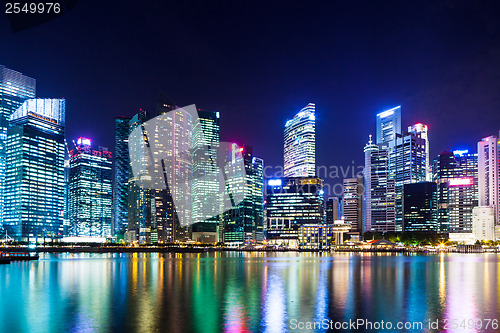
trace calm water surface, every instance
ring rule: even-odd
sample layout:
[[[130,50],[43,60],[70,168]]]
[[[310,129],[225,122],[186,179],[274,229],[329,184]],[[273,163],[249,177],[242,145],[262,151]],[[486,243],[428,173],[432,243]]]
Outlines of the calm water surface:
[[[296,330],[294,324],[326,321],[340,322],[362,318],[370,321],[411,322],[424,322],[424,332],[436,331],[428,328],[428,321],[439,319],[500,319],[500,256],[493,254],[390,255],[376,254],[245,253],[205,253],[201,254],[42,254],[39,262],[19,262],[0,266],[0,332],[273,332],[328,332],[325,328]],[[438,331],[461,332],[496,332],[500,329],[443,329]],[[392,329],[385,332],[414,332],[418,330],[400,330]]]

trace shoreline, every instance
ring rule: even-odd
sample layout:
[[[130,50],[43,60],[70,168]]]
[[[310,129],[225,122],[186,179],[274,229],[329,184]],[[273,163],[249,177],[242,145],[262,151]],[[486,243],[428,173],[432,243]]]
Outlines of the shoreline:
[[[430,249],[420,248],[351,248],[317,249],[250,249],[228,248],[201,248],[167,247],[99,247],[83,246],[81,247],[40,247],[33,249],[29,249],[26,247],[0,247],[0,252],[24,252],[28,251],[40,253],[199,253],[222,252],[293,252],[350,253],[415,253],[428,254],[451,253],[500,253],[499,249],[467,248],[463,249],[459,248]]]

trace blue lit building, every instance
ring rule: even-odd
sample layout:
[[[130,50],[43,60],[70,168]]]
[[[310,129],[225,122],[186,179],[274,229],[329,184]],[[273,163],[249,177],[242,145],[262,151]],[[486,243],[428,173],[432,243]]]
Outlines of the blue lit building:
[[[379,113],[376,118],[376,143],[379,144],[387,143],[391,143],[395,141],[397,134],[402,134],[401,119],[401,106],[398,106]]]
[[[70,235],[80,237],[111,237],[112,202],[112,153],[105,147],[92,148],[91,140],[87,138],[78,138],[75,149],[70,150],[69,200],[69,209]]]
[[[115,145],[113,165],[114,169],[113,188],[113,227],[112,234],[115,236],[124,234],[128,226],[128,186],[130,162],[128,144],[130,117],[115,117],[115,138],[114,136]]]
[[[16,71],[9,69],[2,65],[0,65],[0,231],[2,228],[4,213],[4,200],[6,147],[5,147],[10,116],[12,115],[25,100],[35,97],[36,82],[35,79],[28,77]]]
[[[12,237],[24,240],[35,237],[62,237],[63,226],[65,193],[64,170],[65,144],[64,140],[65,126],[65,99],[28,99],[11,115],[6,144],[7,152],[6,160],[7,164],[5,183],[5,211],[4,226]]]
[[[316,175],[315,166],[315,103],[310,103],[302,109],[291,119],[286,122],[284,133],[284,177],[313,177]]]

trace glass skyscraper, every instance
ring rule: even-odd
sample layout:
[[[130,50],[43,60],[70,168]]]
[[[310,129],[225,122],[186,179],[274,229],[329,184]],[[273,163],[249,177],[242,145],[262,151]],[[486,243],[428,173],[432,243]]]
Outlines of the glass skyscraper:
[[[284,133],[284,177],[314,177],[316,173],[315,170],[315,103],[310,103],[305,107],[291,119],[286,122]]]
[[[65,99],[28,99],[10,116],[10,127],[7,134],[6,148],[7,152],[6,161],[7,162],[5,188],[5,214],[4,225],[11,236],[21,240],[30,237],[62,237],[65,193],[64,170],[65,144],[64,140],[65,124]]]
[[[469,153],[466,151],[454,151],[453,153],[449,152],[444,152],[434,159],[433,166],[433,181],[437,183],[437,188],[435,198],[436,206],[435,218],[441,232],[460,233],[472,233],[472,208],[478,205],[478,155]]]
[[[320,178],[314,177],[294,177],[288,178],[269,179],[267,183],[266,198],[267,230],[267,240],[272,243],[293,246],[294,244],[298,245],[299,226],[306,224],[324,224],[324,197],[323,182]]]
[[[72,236],[83,237],[111,237],[112,201],[112,153],[105,147],[92,148],[91,140],[87,138],[78,138],[75,149],[70,150],[69,200],[69,211],[70,233]]]
[[[36,83],[35,79],[26,76],[16,71],[9,69],[2,65],[0,65],[0,231],[2,228],[4,213],[4,198],[6,155],[6,148],[5,146],[10,117],[25,100],[35,97],[35,93]]]
[[[129,123],[131,118],[125,117],[115,117],[115,132],[114,139],[115,143],[114,158],[113,201],[113,226],[112,235],[123,235],[128,226],[128,186],[130,162],[128,145],[129,129]]]
[[[376,131],[376,144],[391,143],[395,141],[397,134],[402,134],[401,121],[401,106],[395,107],[377,114],[376,120],[377,124]]]
[[[220,142],[219,112],[214,112],[198,110],[198,120],[194,124],[192,132],[193,164],[192,187],[192,217],[193,221],[192,230],[192,239],[202,242],[217,242],[219,237],[219,209],[220,205],[219,198],[219,175],[220,169],[218,163],[218,158]]]
[[[243,158],[244,166],[244,170],[231,170],[228,177],[225,185],[233,197],[238,194],[243,194],[244,198],[243,201],[222,214],[222,224],[220,232],[222,241],[227,244],[239,245],[246,243],[259,242],[263,240],[264,207],[263,160],[253,156],[252,148],[248,146],[244,145],[240,147],[233,143],[227,155],[226,160],[228,166],[237,168],[242,165],[235,163],[231,163],[231,159],[236,157],[235,151]]]

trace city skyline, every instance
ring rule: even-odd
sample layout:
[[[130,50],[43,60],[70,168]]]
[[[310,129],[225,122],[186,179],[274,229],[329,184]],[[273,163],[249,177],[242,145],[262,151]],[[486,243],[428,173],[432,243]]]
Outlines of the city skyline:
[[[371,131],[373,115],[400,104],[404,111],[403,124],[425,123],[430,127],[431,158],[446,150],[474,148],[478,140],[497,131],[499,102],[495,99],[498,83],[499,24],[495,19],[500,11],[500,4],[490,3],[482,6],[427,3],[423,5],[409,4],[380,7],[373,5],[352,15],[354,4],[331,3],[307,6],[291,2],[288,6],[266,4],[267,14],[260,11],[261,5],[255,2],[243,11],[224,4],[191,7],[185,4],[129,4],[116,8],[111,4],[80,4],[67,14],[39,27],[11,34],[7,23],[0,26],[6,34],[2,36],[5,53],[1,62],[10,68],[39,79],[38,96],[61,96],[67,99],[68,119],[74,119],[67,127],[68,137],[89,137],[113,149],[113,120],[115,116],[133,116],[139,109],[154,110],[158,89],[164,91],[180,105],[198,104],[201,108],[223,113],[221,139],[227,141],[240,141],[251,146],[270,165],[281,165],[282,137],[272,129],[280,126],[309,101],[316,103],[318,122],[317,130],[317,165],[363,165],[362,156],[357,154]],[[117,31],[118,17],[149,22],[147,26],[125,27]],[[170,25],[158,25],[159,19],[164,12],[172,13]],[[296,26],[289,23],[300,21],[303,16],[313,18],[313,25]],[[56,46],[46,42],[54,35],[62,36]],[[25,45],[29,45],[38,52],[24,52]],[[107,120],[97,124],[93,121],[97,116]],[[254,25],[255,17],[261,18],[262,24]],[[114,15],[93,15],[103,11]],[[463,25],[463,18],[468,16],[468,25]],[[244,29],[246,23],[256,29]],[[240,35],[247,35],[247,41],[240,39]],[[186,28],[187,20],[195,23]],[[204,60],[196,63],[194,57]],[[186,29],[173,29],[176,25]],[[101,34],[111,30],[114,34]]]

